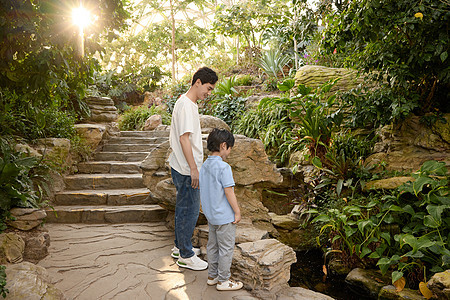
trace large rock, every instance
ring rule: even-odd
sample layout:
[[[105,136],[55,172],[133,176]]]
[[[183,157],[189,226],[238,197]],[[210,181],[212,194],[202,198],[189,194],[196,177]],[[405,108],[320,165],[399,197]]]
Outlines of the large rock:
[[[295,85],[297,86],[302,84],[309,87],[315,88],[322,85],[328,81],[340,78],[330,91],[330,92],[343,91],[347,91],[358,86],[360,84],[364,82],[363,78],[359,78],[356,70],[341,68],[331,68],[322,66],[312,65],[305,65],[298,69],[295,76]]]
[[[289,247],[274,239],[265,239],[260,241],[238,244],[235,248],[231,270],[234,278],[243,282],[245,288],[251,290],[263,299],[272,299],[273,295],[282,290],[289,287],[288,282],[290,278],[290,267],[292,263],[296,262],[296,256],[294,251]]]
[[[207,134],[208,134],[215,128],[221,129],[225,129],[229,131],[231,131],[230,127],[224,121],[219,118],[213,116],[207,115],[201,115],[200,118],[200,123],[202,131],[202,133]]]
[[[399,292],[397,292],[396,287],[392,285],[387,285],[389,286],[384,286],[379,292],[377,300],[423,300],[425,299],[421,293],[417,290],[414,290],[406,288]]]
[[[79,135],[84,138],[87,143],[90,147],[91,149],[95,150],[100,144],[104,137],[107,132],[107,130],[106,125],[102,124],[76,124],[74,127]]]
[[[105,123],[114,122],[117,120],[118,116],[117,108],[114,106],[114,102],[111,98],[105,97],[89,97],[85,99],[85,100],[89,107],[91,112],[91,116],[88,119],[89,122],[100,123]]]
[[[5,262],[14,263],[20,263],[23,259],[23,255],[25,247],[25,243],[21,237],[13,232],[5,233],[0,234],[0,263],[4,264]]]
[[[413,182],[416,180],[412,177],[408,176],[403,176],[401,177],[392,177],[390,178],[371,181],[367,183],[366,184],[364,188],[365,190],[376,189],[388,189],[390,190],[395,189],[409,181]]]
[[[52,284],[45,268],[33,264],[28,262],[24,262],[20,264],[7,265],[6,270],[7,282],[6,287],[9,291],[5,300],[12,299],[41,300],[41,299],[52,300],[61,300],[66,299],[63,293]]]
[[[360,268],[356,268],[351,271],[346,277],[345,281],[352,290],[356,293],[369,298],[373,299],[377,299],[380,291],[383,287],[391,283],[390,277],[387,275],[382,275],[379,270],[365,270]]]
[[[26,208],[14,208],[10,210],[11,215],[13,216],[15,220],[8,220],[7,223],[10,226],[25,231],[30,230],[36,227],[41,225],[47,216],[46,212],[42,209]]]
[[[48,249],[50,246],[50,236],[47,230],[43,227],[39,227],[29,231],[22,231],[16,230],[15,232],[22,238],[25,243],[25,247],[23,255],[23,259],[32,263],[36,263],[45,258],[48,254]]]
[[[162,116],[160,115],[151,115],[146,121],[143,128],[144,131],[151,131],[158,127],[158,126],[162,125]]]
[[[366,164],[370,165],[385,162],[387,170],[406,171],[417,171],[425,161],[431,160],[442,161],[450,168],[450,139],[449,135],[450,114],[446,114],[444,117],[447,123],[443,124],[440,120],[431,126],[426,125],[420,121],[421,117],[417,116],[412,116],[400,123],[394,126],[388,125],[380,129],[378,134],[382,139],[375,145],[373,154],[367,158]]]
[[[434,274],[432,278],[428,281],[427,286],[438,298],[439,299],[450,299],[450,270],[446,270],[446,271]]]
[[[276,300],[333,300],[334,298],[328,296],[311,290],[300,287],[290,287],[284,289],[277,294],[277,296]]]

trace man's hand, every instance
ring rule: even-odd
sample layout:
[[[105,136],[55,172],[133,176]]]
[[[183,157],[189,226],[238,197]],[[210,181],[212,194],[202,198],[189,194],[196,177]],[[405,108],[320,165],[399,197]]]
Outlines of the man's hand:
[[[195,189],[198,189],[199,187],[199,173],[197,168],[193,169],[192,168],[190,172],[191,180],[191,187]]]

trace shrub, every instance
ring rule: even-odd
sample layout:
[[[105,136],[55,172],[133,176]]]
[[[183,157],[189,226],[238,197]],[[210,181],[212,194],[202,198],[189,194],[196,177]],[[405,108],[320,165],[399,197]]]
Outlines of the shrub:
[[[235,83],[236,86],[251,86],[253,82],[254,79],[252,75],[244,74],[245,75],[236,76]]]
[[[120,117],[119,122],[119,129],[123,131],[127,131],[142,130],[144,126],[147,119],[152,115],[159,114],[162,118],[162,123],[166,125],[170,124],[171,119],[168,113],[158,106],[151,106],[150,108],[143,106],[138,106],[140,107],[135,107],[128,110],[124,112],[124,114]]]

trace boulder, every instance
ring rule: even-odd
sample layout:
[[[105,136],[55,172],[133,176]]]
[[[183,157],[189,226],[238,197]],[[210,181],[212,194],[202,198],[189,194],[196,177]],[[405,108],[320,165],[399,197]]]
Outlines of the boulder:
[[[14,208],[10,210],[11,215],[16,219],[14,220],[8,220],[7,223],[10,226],[25,231],[30,230],[42,224],[47,216],[46,212],[42,209],[26,208]]]
[[[398,292],[396,291],[396,287],[392,285],[387,285],[389,286],[384,286],[379,292],[377,300],[410,300],[423,300],[425,299],[421,293],[417,290],[413,290],[408,288],[404,288],[402,291]]]
[[[213,116],[207,115],[200,115],[200,124],[202,131],[203,134],[209,134],[214,128],[223,129],[227,129],[225,130],[231,131],[230,127],[222,120],[219,118]]]
[[[427,286],[438,298],[439,299],[450,299],[450,270],[446,270],[446,271],[434,274],[430,280],[428,281]]]
[[[100,144],[104,137],[107,132],[107,130],[106,125],[102,124],[76,124],[74,127],[78,134],[83,138],[84,138],[87,143],[92,150],[95,150]]]
[[[146,121],[143,128],[144,131],[151,131],[158,127],[158,126],[162,125],[162,116],[160,115],[151,115]]]
[[[22,262],[25,246],[25,242],[20,236],[12,232],[4,233],[0,234],[0,263],[4,264],[5,262],[13,263],[17,263]]]
[[[11,265],[7,265],[6,272],[7,280],[6,287],[9,291],[5,299],[17,299],[38,300],[42,299],[53,300],[61,300],[66,299],[63,293],[52,284],[45,268],[33,264],[28,262],[23,262],[23,263]]]
[[[290,267],[292,263],[296,262],[296,256],[294,251],[289,247],[274,239],[266,239],[253,242],[238,244],[235,249],[231,269],[232,275],[235,279],[243,282],[245,288],[250,290],[263,299],[270,299],[278,292],[289,287],[288,282],[290,278]]]
[[[449,134],[450,114],[444,114],[445,124],[437,120],[433,125],[429,126],[421,122],[421,117],[412,115],[401,123],[394,125],[387,125],[381,128],[378,133],[381,140],[374,145],[374,153],[366,159],[366,165],[375,165],[385,161],[387,170],[402,171],[417,171],[425,161],[432,160],[445,162],[448,168],[450,168],[450,149]]]
[[[19,152],[23,152],[28,154],[28,156],[40,158],[42,157],[42,154],[27,144],[21,144],[19,143],[15,145],[14,149]]]
[[[408,176],[405,176],[401,177],[394,177],[367,182],[364,188],[365,190],[376,189],[388,189],[390,190],[395,189],[409,181],[413,182],[416,180],[412,177]]]
[[[118,116],[117,108],[114,106],[114,102],[111,98],[105,97],[89,97],[84,99],[89,107],[91,112],[91,116],[87,120],[94,123],[105,123],[114,122],[117,120]]]
[[[28,231],[24,231],[16,230],[15,232],[23,239],[25,243],[25,247],[23,255],[23,259],[33,263],[37,263],[48,255],[48,249],[50,245],[50,236],[47,230],[43,227],[39,227]]]
[[[354,292],[363,296],[373,299],[377,299],[380,291],[383,287],[391,283],[391,278],[387,275],[382,275],[380,270],[367,270],[359,268],[355,268],[346,277],[345,281]]]
[[[340,78],[330,91],[332,93],[339,91],[347,91],[358,86],[360,84],[364,82],[364,78],[358,76],[357,70],[342,68],[331,68],[322,66],[312,65],[306,65],[299,68],[295,75],[295,86],[302,85],[309,87],[315,88],[322,85],[328,81]]]
[[[329,300],[333,300],[334,298],[328,296],[311,290],[300,287],[290,287],[284,289],[276,295],[276,300]]]

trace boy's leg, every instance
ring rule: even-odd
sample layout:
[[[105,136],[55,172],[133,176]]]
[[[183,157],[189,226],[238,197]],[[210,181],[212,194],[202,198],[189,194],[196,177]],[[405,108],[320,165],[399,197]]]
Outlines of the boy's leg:
[[[219,249],[218,270],[219,282],[223,282],[228,280],[231,276],[230,269],[232,261],[235,243],[236,224],[228,223],[217,227],[216,233]]]
[[[190,176],[182,175],[173,169],[171,169],[172,178],[177,191],[175,214],[175,245],[179,248],[181,257],[186,258],[192,257],[194,255],[191,238],[199,215],[200,200],[199,189],[193,189],[191,186],[191,180]]]
[[[218,275],[218,271],[219,251],[217,239],[216,228],[219,226],[208,223],[209,229],[207,247],[208,269],[208,277],[212,279],[216,278]]]

